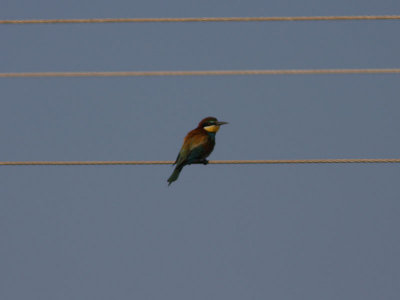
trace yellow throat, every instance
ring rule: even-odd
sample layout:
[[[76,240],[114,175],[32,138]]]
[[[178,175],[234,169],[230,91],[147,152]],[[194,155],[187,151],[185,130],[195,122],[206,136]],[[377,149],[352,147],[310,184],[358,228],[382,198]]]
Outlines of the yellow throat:
[[[218,125],[209,125],[211,126],[207,126],[203,127],[205,131],[206,130],[208,132],[216,133],[219,130],[220,126]]]

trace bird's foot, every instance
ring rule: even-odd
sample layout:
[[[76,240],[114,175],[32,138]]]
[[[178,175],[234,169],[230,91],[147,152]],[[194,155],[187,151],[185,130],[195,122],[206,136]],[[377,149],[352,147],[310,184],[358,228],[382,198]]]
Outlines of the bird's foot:
[[[199,160],[195,160],[190,163],[188,163],[189,165],[192,164],[202,164],[206,165],[210,162],[208,160],[204,159],[197,159]]]

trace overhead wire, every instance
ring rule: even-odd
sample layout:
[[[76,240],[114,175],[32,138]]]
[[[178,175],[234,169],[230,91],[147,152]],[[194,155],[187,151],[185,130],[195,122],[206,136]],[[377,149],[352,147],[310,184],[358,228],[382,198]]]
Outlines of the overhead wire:
[[[209,161],[209,164],[321,164],[356,163],[400,163],[400,158],[380,158],[376,159],[296,159],[274,160],[225,160]],[[6,161],[0,162],[0,166],[62,166],[97,165],[170,165],[174,163],[174,161]]]
[[[113,77],[148,76],[202,76],[209,75],[213,76],[224,75],[287,75],[310,74],[383,74],[400,73],[400,68],[383,68],[373,69],[314,69],[298,70],[294,69],[290,70],[200,70],[178,71],[122,71],[96,72],[92,71],[84,72],[18,72],[0,73],[0,78],[47,77]],[[0,24],[43,24],[66,23],[112,23],[135,22],[145,23],[152,22],[248,22],[283,21],[318,21],[351,20],[400,20],[400,15],[360,15],[358,16],[311,16],[277,17],[201,17],[167,18],[103,18],[81,19],[54,19],[32,20],[0,20]]]
[[[9,20],[0,20],[0,24],[58,24],[62,23],[66,24],[81,23],[139,23],[170,22],[168,23],[175,22],[260,22],[283,21],[346,21],[369,20],[400,20],[400,15],[360,15],[358,16],[295,16],[261,17],[194,17],[172,18],[100,18],[78,19],[53,19]]]
[[[173,71],[121,71],[99,72],[94,71],[84,72],[22,72],[0,73],[0,78],[59,77],[116,77],[139,76],[202,76],[209,75],[213,76],[226,75],[289,75],[312,74],[387,74],[400,73],[400,68],[371,68],[367,69],[300,69],[278,70],[205,70]],[[161,22],[256,22],[279,21],[309,21],[374,20],[400,20],[400,15],[363,15],[361,16],[310,16],[288,17],[203,17],[181,18],[105,18],[83,19],[53,19],[31,20],[0,20],[0,24],[46,24],[69,23],[138,23]],[[230,160],[210,161],[209,164],[298,164],[337,163],[400,163],[400,159],[300,159],[278,160]],[[91,165],[169,165],[175,163],[172,161],[5,161],[0,163],[0,166],[68,166]]]
[[[77,72],[18,72],[0,73],[0,78],[21,78],[44,77],[137,77],[141,76],[145,77],[156,76],[211,76],[234,75],[290,75],[335,74],[389,74],[400,73],[400,68],[369,68],[365,69],[285,69],[277,69],[241,70],[191,70],[183,71],[179,70],[163,71],[99,71]]]

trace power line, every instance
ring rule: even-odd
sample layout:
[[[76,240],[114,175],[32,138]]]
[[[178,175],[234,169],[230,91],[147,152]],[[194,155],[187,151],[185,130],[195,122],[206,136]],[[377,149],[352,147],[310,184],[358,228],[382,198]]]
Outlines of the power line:
[[[143,76],[141,77],[160,76],[207,76],[236,75],[291,75],[324,74],[387,74],[400,73],[400,68],[370,68],[368,69],[289,69],[285,70],[279,69],[274,70],[270,69],[250,70],[200,70],[178,71],[110,71],[100,72],[96,71],[80,72],[20,72],[0,73],[0,78],[22,78],[45,77],[136,77]]]
[[[173,18],[103,18],[81,19],[52,19],[30,20],[0,20],[0,24],[46,24],[69,23],[67,24],[76,23],[133,23],[176,22],[257,22],[280,21],[338,21],[361,20],[400,20],[400,15],[362,15],[360,16],[310,16],[276,17],[195,17]]]
[[[400,163],[400,157],[395,159],[299,159],[277,160],[229,160],[209,161],[210,164],[303,164],[340,163]],[[174,163],[174,161],[11,161],[7,162],[0,162],[0,166],[62,166],[97,165],[170,165]]]

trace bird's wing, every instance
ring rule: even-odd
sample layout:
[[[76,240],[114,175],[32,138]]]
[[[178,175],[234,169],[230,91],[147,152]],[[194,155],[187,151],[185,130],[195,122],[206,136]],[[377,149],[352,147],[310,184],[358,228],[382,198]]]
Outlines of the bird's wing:
[[[189,150],[190,152],[199,147],[200,146],[204,146],[208,141],[208,136],[203,134],[199,134],[201,133],[192,135],[190,141],[189,146]]]
[[[179,153],[176,161],[176,165],[178,166],[187,163],[188,159],[189,159],[193,156],[197,157],[198,156],[202,154],[198,151],[202,152],[201,146],[205,145],[208,141],[208,137],[204,135],[193,130],[193,131],[189,132],[187,136],[185,137],[183,145]]]
[[[173,165],[177,164],[177,163],[179,160],[180,156],[180,152],[179,152],[175,161],[173,164]]]
[[[185,163],[186,159],[188,155],[188,151],[185,146],[184,144],[181,149],[178,155],[177,159],[175,163],[178,167],[179,166]]]

